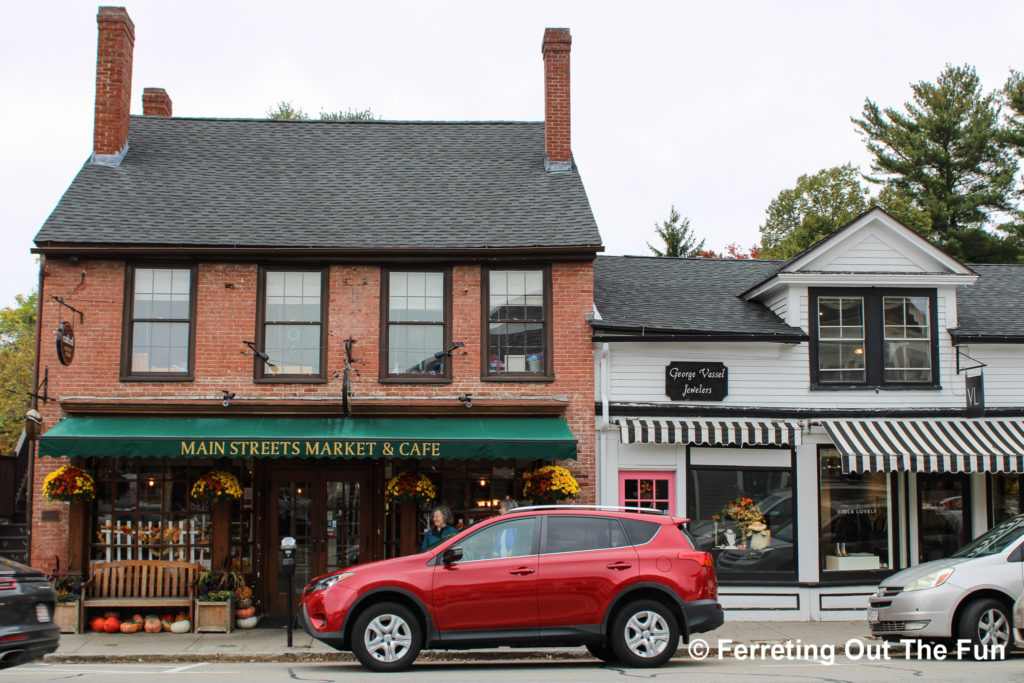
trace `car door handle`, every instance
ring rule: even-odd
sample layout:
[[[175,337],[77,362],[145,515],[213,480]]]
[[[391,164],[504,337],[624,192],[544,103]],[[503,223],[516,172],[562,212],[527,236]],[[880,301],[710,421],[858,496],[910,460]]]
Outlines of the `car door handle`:
[[[619,561],[607,565],[607,568],[617,570],[622,570],[627,569],[632,567],[631,563]]]
[[[528,575],[534,573],[535,571],[534,569],[526,567],[521,567],[517,569],[510,570],[509,573],[515,575]]]

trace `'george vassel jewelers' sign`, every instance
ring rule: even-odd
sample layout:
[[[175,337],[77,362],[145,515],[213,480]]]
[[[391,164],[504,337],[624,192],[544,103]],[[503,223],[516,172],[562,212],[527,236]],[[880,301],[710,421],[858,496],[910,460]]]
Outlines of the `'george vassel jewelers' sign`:
[[[726,366],[722,363],[690,362],[671,362],[666,368],[666,395],[673,400],[700,401],[721,401],[728,395],[728,378]]]

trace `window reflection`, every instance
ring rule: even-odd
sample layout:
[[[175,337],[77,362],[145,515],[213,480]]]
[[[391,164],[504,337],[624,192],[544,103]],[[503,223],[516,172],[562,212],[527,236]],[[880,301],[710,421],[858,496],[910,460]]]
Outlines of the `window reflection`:
[[[889,567],[891,550],[888,526],[889,492],[887,475],[876,472],[843,474],[838,450],[831,448],[823,448],[820,459],[820,528],[822,568],[827,571],[842,571],[882,569]]]

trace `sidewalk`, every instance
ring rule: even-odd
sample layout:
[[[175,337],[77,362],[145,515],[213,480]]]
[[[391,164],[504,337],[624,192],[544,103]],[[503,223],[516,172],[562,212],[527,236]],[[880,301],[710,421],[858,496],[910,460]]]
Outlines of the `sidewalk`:
[[[97,634],[61,634],[59,650],[45,657],[47,662],[78,663],[123,661],[130,662],[199,662],[354,661],[350,653],[337,651],[298,630],[293,635],[293,647],[287,647],[285,629],[234,630],[231,634],[204,633],[200,634]],[[871,642],[866,622],[729,622],[713,632],[693,636],[707,642],[715,653],[720,641],[730,640],[735,644],[781,644],[792,641],[807,645],[833,644],[838,654],[848,640],[856,638]],[[554,660],[592,658],[585,648],[502,648],[466,651],[424,650],[420,658],[438,660],[508,660],[531,659]],[[684,644],[678,652],[681,657],[688,653]]]

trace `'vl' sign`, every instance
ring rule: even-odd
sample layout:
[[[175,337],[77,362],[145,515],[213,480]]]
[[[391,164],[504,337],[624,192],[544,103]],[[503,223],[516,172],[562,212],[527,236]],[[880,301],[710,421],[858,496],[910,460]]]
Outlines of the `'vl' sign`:
[[[975,376],[969,376],[965,377],[965,390],[967,415],[971,417],[983,417],[985,413],[984,397],[983,374]]]

